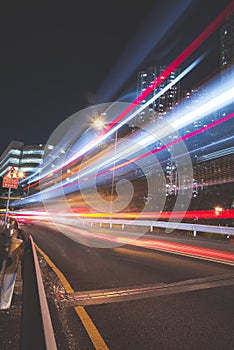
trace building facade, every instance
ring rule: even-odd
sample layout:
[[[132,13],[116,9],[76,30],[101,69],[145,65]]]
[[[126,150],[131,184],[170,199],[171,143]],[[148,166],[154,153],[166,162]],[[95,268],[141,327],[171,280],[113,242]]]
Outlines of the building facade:
[[[22,142],[16,141],[12,141],[0,157],[0,175],[1,179],[13,166],[17,172],[23,172],[25,178],[35,172],[36,168],[38,168],[42,162],[42,158],[44,153],[44,145],[26,145]]]
[[[13,140],[2,154],[0,157],[0,177],[1,185],[3,178],[12,167],[14,167],[17,173],[21,173],[24,179],[28,177],[38,171],[42,163],[42,159],[44,152],[44,145],[26,145],[22,142]],[[1,186],[0,193],[2,198],[1,204],[4,206],[5,201],[8,189]],[[19,186],[17,190],[14,190],[14,195],[15,197],[24,195],[23,191],[19,181]]]

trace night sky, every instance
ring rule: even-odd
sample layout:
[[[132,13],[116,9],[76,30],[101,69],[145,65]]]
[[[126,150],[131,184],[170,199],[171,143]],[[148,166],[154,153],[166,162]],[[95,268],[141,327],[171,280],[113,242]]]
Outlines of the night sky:
[[[29,144],[46,143],[53,130],[65,119],[74,113],[91,105],[124,99],[131,102],[136,84],[136,72],[150,64],[169,64],[231,0],[175,0],[154,1],[146,0],[141,2],[131,1],[78,1],[74,2],[11,1],[3,3],[0,9],[1,45],[0,66],[1,71],[0,88],[1,101],[0,105],[1,121],[0,154],[13,139]],[[218,68],[218,37],[216,32],[200,50],[204,52],[209,46],[210,50],[208,57],[198,69],[183,83],[186,88],[194,85],[213,74]]]

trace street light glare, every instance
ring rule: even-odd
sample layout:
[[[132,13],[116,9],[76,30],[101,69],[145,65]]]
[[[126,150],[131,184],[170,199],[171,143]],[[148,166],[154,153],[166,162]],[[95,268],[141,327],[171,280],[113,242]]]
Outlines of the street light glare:
[[[104,128],[105,124],[104,120],[102,119],[104,118],[99,117],[97,118],[93,121],[93,125],[95,129],[99,129],[99,130]]]

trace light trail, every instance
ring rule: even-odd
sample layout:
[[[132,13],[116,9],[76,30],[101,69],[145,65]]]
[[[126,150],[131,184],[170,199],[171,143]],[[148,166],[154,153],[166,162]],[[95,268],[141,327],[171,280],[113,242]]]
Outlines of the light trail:
[[[109,169],[94,175],[92,176],[99,176],[104,174],[108,172],[119,169],[127,165],[131,164],[152,154],[155,154],[170,147],[197,135],[212,128],[221,124],[234,117],[234,112],[216,121],[211,123],[205,127],[203,127],[190,133],[159,147],[148,152],[144,154],[142,154],[132,159],[115,166]]]
[[[192,137],[210,129],[224,122],[225,122],[234,117],[234,112],[230,114],[214,122],[213,122],[206,126],[192,132],[177,139],[170,142],[169,143],[151,151],[150,152],[143,155],[140,157],[144,157],[152,153],[156,153],[162,150],[170,147],[178,143],[186,140],[191,138]]]
[[[229,120],[234,117],[234,112],[224,117],[188,134],[182,136],[177,139],[170,142],[155,149],[151,150],[148,152],[140,155],[125,162],[123,162],[115,166],[100,172],[96,172],[97,169],[93,166],[88,170],[87,170],[82,173],[82,171],[79,172],[79,179],[77,182],[77,175],[71,176],[69,183],[67,181],[63,181],[59,183],[53,185],[46,189],[42,191],[43,195],[47,194],[51,199],[57,196],[56,191],[61,188],[65,189],[72,186],[79,184],[86,181],[86,186],[88,186],[88,180],[110,173],[114,170],[119,169],[138,161],[138,160],[143,159],[149,156],[160,152],[179,143],[189,139],[204,132],[225,122]],[[34,194],[30,201],[35,201],[40,198],[40,194]],[[99,168],[100,159],[98,162],[98,166]],[[92,176],[90,172],[94,173]],[[121,158],[124,158],[123,154]],[[106,166],[109,164],[107,162]],[[124,150],[125,148],[123,143]]]
[[[167,118],[165,125],[165,127],[161,127],[159,131],[157,131],[158,127],[157,123],[154,125],[149,125],[153,127],[153,130],[149,130],[153,135],[156,131],[156,136],[160,139],[168,134],[168,129],[176,130],[189,124],[202,117],[211,113],[215,110],[217,110],[230,103],[233,101],[234,91],[233,84],[233,80],[234,79],[230,78],[225,85],[218,88],[217,93],[218,97],[215,97],[207,101],[205,96],[201,102],[198,108],[183,115],[179,119],[176,112]],[[185,135],[154,150],[134,158],[116,167],[115,170],[125,165],[130,164],[137,160],[145,158],[147,155],[154,154],[158,152],[168,148],[180,142],[184,141],[209,129],[233,117],[233,114],[228,114],[230,115],[224,117],[219,120],[212,123],[207,126],[186,135]],[[155,141],[155,136],[149,135],[151,136],[143,137],[141,141],[139,139],[134,142],[133,149],[124,147],[122,153],[118,152],[118,157],[126,158],[132,153],[136,153],[138,147],[139,151],[141,147],[150,145],[151,143]],[[87,176],[87,172],[83,174],[80,172],[80,182],[82,177]],[[68,184],[64,183],[57,186],[57,188]],[[76,180],[76,176],[74,176],[70,181]],[[183,114],[181,110],[179,114]],[[168,123],[171,126],[167,127]],[[64,164],[61,166],[64,167]],[[114,169],[112,168],[110,171]]]
[[[205,29],[169,66],[143,91],[141,95],[136,98],[127,108],[114,119],[112,123],[120,123],[118,127],[107,126],[96,138],[86,145],[79,151],[73,156],[65,162],[64,162],[62,166],[54,170],[54,173],[58,171],[63,167],[70,165],[71,163],[101,142],[106,138],[115,132],[123,124],[118,122],[122,120],[138,105],[154,90],[170,75],[170,73],[179,67],[200,45],[206,41],[213,32],[219,28],[219,27],[230,13],[234,10],[234,2],[231,2]],[[138,112],[133,113],[124,121],[125,123],[133,118],[140,111],[136,111]]]
[[[189,244],[173,242],[168,241],[165,239],[162,240],[152,236],[150,238],[144,237],[136,239],[134,230],[122,232],[118,228],[109,230],[102,228],[94,228],[92,231],[89,226],[89,230],[79,227],[76,220],[74,227],[74,220],[70,219],[70,214],[64,214],[61,216],[59,212],[57,213],[58,217],[58,221],[55,226],[50,219],[45,217],[48,213],[30,211],[23,214],[17,213],[10,215],[22,223],[25,223],[33,221],[39,221],[41,225],[50,226],[55,229],[59,229],[67,234],[67,236],[75,241],[82,242],[92,241],[99,242],[99,247],[107,247],[108,245],[116,247],[116,246],[129,245],[162,251],[177,254],[220,262],[234,264],[234,254],[230,251],[225,251],[221,249],[207,248],[199,246],[195,244]],[[156,213],[144,213],[146,217]],[[199,215],[199,211],[195,211],[190,213],[193,214]],[[231,216],[233,217],[233,209]],[[84,218],[87,215],[83,214]]]
[[[197,38],[176,58],[139,96],[121,113],[114,119],[112,123],[119,123],[119,125],[123,125],[119,122],[123,119],[138,105],[154,90],[176,69],[213,33],[223,22],[226,18],[234,9],[234,2],[232,2],[215,18]],[[102,135],[103,137],[104,133],[107,137],[114,133],[118,129],[117,127],[111,128],[108,125],[97,137],[103,141]],[[136,116],[139,112],[137,111],[124,120],[125,123],[129,121]]]
[[[96,146],[107,139],[111,135],[118,130],[126,123],[132,119],[143,110],[151,103],[155,100],[161,96],[184,77],[193,69],[199,64],[204,56],[204,55],[197,59],[171,82],[146,103],[138,108],[136,112],[132,113],[129,117],[117,125],[115,121],[109,123],[107,127],[106,127],[90,142],[72,157],[62,164],[63,168],[71,164],[87,152],[91,150]],[[54,170],[54,172],[58,172],[61,168],[61,166]],[[42,181],[44,177],[49,174],[47,174],[40,180]],[[135,103],[134,108],[137,107]]]
[[[113,123],[118,123],[135,108],[136,105],[138,105],[154,90],[176,69],[199,47],[205,42],[214,31],[218,29],[221,24],[223,23],[226,18],[234,9],[234,0],[216,17],[194,41],[172,62],[138,97],[134,100],[130,106],[114,119]],[[108,125],[107,128],[100,134],[105,133],[109,130]],[[131,115],[131,119],[132,119],[134,115]]]
[[[186,255],[190,257],[202,258],[203,259],[226,263],[234,265],[234,255],[232,252],[228,252],[216,249],[206,248],[192,245],[175,243],[160,240],[156,240],[150,239],[148,240],[143,238],[137,241],[133,241],[124,237],[122,240],[121,238],[118,240],[124,244],[129,244],[134,246],[147,248],[178,254],[182,255]]]
[[[133,74],[135,70],[143,61],[147,56],[165,36],[175,23],[180,20],[180,17],[192,2],[192,0],[185,0],[181,1],[174,1],[169,4],[169,12],[167,7],[161,6],[159,12],[157,6],[153,6],[150,11],[149,15],[139,27],[133,39],[128,45],[116,65],[107,76],[104,82],[97,92],[97,101],[107,101],[112,100],[113,96],[116,95],[118,89]],[[141,38],[145,38],[142,41]]]
[[[134,142],[133,149],[124,147],[122,153],[118,152],[118,157],[127,158],[131,153],[133,154],[137,152],[137,146],[139,151],[144,146],[148,146],[155,141],[155,137],[154,132],[160,138],[164,137],[169,133],[168,129],[177,130],[204,116],[209,114],[229,104],[233,101],[234,92],[233,81],[231,77],[224,86],[221,86],[217,92],[218,95],[208,101],[204,98],[201,102],[199,107],[194,110],[184,114],[179,119],[176,112],[171,114],[166,120],[165,127],[161,127],[160,131],[155,131],[158,127],[157,123],[151,127],[153,128],[150,135]],[[197,135],[226,121],[233,117],[234,113],[232,113],[208,125],[188,134],[178,138],[158,148],[148,152],[149,153],[142,154],[132,159],[122,163],[101,173],[96,174],[92,176],[99,176],[122,167],[133,163],[148,156],[169,148],[196,135]],[[53,187],[53,189],[69,186],[65,181],[63,183]],[[82,177],[89,175],[86,170],[85,174],[81,172],[79,181],[82,181]],[[72,183],[78,178],[75,174],[74,176],[69,179]],[[93,172],[97,170],[93,167],[91,171]],[[170,127],[167,127],[168,123]],[[113,161],[112,157],[111,163]]]
[[[148,105],[161,96],[184,77],[193,69],[200,63],[204,56],[204,55],[197,59],[171,82],[160,91],[151,99],[148,102],[141,106],[137,112],[137,114],[144,110]],[[103,141],[111,134],[117,130],[122,126],[129,120],[127,118],[127,121],[124,121],[117,126],[112,126],[115,123],[110,123],[111,128],[111,132],[109,135],[108,133],[99,138],[92,144],[88,143],[86,151],[84,148],[78,153],[76,153],[75,160],[68,159],[70,160],[66,161],[71,165],[71,163],[88,151],[95,147],[98,144]],[[29,181],[32,183],[22,189],[27,190],[35,186],[44,180],[49,175],[50,171],[42,175],[44,176],[40,178],[40,182],[39,179],[40,176],[39,171],[36,174],[31,175],[31,176],[36,177],[33,181],[33,178]],[[58,172],[63,166],[63,168],[69,164],[63,163],[62,165],[52,171],[54,173]],[[29,182],[28,180],[24,179],[19,183],[22,183],[26,181]],[[135,117],[135,113],[132,113],[134,114],[130,116],[132,118],[131,119]],[[41,170],[40,170],[41,173],[43,171]]]
[[[159,75],[138,98],[111,123],[90,142],[65,162],[56,169],[52,169],[54,174],[58,171],[76,161],[79,157],[112,134],[127,121],[131,120],[137,114],[148,106],[153,100],[151,99],[145,104],[140,107],[123,121],[121,120],[125,117],[138,105],[164,80],[169,76],[169,74],[188,58],[220,25],[228,14],[234,9],[234,2],[232,2],[185,50],[166,68],[164,72]],[[94,175],[89,175],[89,172],[81,172],[79,182],[86,181],[94,177],[103,175],[133,163],[150,155],[155,154],[188,139],[224,122],[233,117],[233,112],[232,114],[191,133],[183,136],[147,153],[142,154],[132,159],[105,170]],[[207,102],[194,111],[189,113],[189,122],[196,120],[201,115],[208,114],[217,109],[231,102],[234,94],[234,88],[230,88],[214,99]],[[42,191],[43,194],[48,193],[49,196],[56,196],[56,190],[63,187],[64,188],[73,185],[77,183],[77,174],[69,178],[69,183],[64,181],[50,187]],[[188,123],[188,117],[186,113],[182,118],[176,119],[173,122],[173,115],[168,121],[175,130],[177,130]],[[174,83],[179,81],[181,79],[200,62],[201,58],[200,58],[182,72],[177,78]],[[145,138],[140,141],[138,139],[139,147],[151,144],[152,141],[149,136],[149,139]],[[172,86],[171,83],[162,91],[164,92]],[[157,98],[163,93],[161,92],[152,98],[155,99]],[[40,196],[36,195],[31,197],[33,201]],[[38,184],[38,182],[29,186],[25,188],[30,188]],[[137,153],[136,152],[136,148],[132,150],[132,154]],[[129,148],[127,151],[127,155],[131,154]],[[113,126],[113,124],[117,123],[120,122],[118,126]],[[124,158],[125,154],[124,152],[120,155]],[[41,180],[42,181],[46,179],[45,175]],[[95,168],[90,171],[94,172]],[[166,133],[166,128],[163,132]]]
[[[175,219],[181,218],[184,220],[189,220],[189,219],[198,221],[199,220],[208,220],[215,219],[213,220],[228,219],[234,219],[234,209],[226,209],[219,207],[215,207],[214,209],[200,210],[193,210],[187,211],[184,215],[184,211],[175,211],[143,212],[135,212],[131,213],[121,212],[116,212],[112,213],[112,219],[137,219],[140,215],[140,219],[153,219],[151,220],[158,219],[156,220],[166,219],[166,220],[170,218]],[[41,220],[49,219],[50,213],[54,216],[62,217],[67,220],[71,220],[70,224],[73,225],[74,223],[73,219],[74,215],[68,212],[62,212],[57,209],[55,209],[49,213],[43,209],[34,209],[36,210],[11,211],[9,215],[14,218],[20,221],[22,219],[31,221],[32,220]],[[79,208],[73,207],[72,210],[77,218],[81,219],[84,218],[109,218],[110,214],[109,212],[97,212],[87,212],[87,208],[86,210]]]

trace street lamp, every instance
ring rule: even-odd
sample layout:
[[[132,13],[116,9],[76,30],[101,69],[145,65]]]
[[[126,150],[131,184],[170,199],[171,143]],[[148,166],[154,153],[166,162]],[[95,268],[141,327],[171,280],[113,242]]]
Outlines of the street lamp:
[[[92,124],[95,129],[100,130],[101,130],[105,127],[105,123],[104,119],[100,117],[96,117],[93,122],[93,124]]]
[[[24,172],[20,171],[19,171],[17,175],[19,179],[20,177],[20,179],[24,178]]]
[[[223,209],[222,207],[218,206],[217,205],[214,209],[216,217],[217,216],[218,216],[222,213]]]

